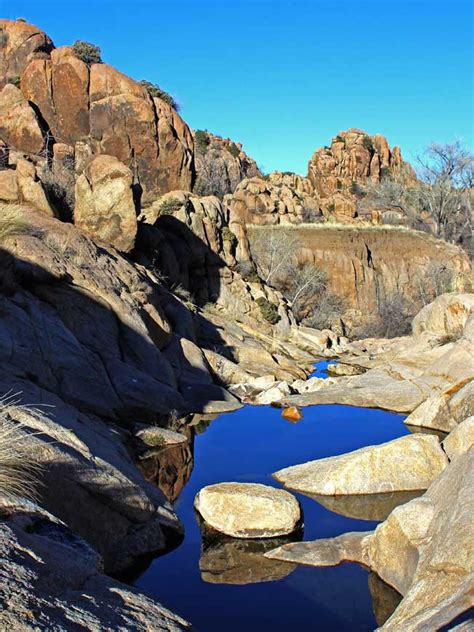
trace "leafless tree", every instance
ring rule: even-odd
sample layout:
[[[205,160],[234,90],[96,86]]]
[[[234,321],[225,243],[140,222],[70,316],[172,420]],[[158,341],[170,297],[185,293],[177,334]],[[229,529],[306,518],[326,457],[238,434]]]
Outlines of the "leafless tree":
[[[279,290],[291,304],[292,312],[298,321],[313,327],[326,327],[331,325],[332,321],[339,317],[343,309],[342,301],[333,295],[328,288],[327,275],[313,264],[301,261],[301,248],[296,237],[291,234],[291,229],[286,230],[278,227],[269,227],[254,230],[250,232],[250,241],[252,256],[256,264],[260,277],[268,284]]]

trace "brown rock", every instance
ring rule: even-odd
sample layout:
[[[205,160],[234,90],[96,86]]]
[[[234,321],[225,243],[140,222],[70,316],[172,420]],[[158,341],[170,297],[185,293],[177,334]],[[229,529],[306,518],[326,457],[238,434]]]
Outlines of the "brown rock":
[[[39,154],[43,148],[44,144],[43,136],[35,113],[19,89],[13,85],[7,84],[0,93],[0,139],[4,141],[8,146],[13,147],[22,152],[28,153]]]
[[[281,414],[283,418],[293,423],[295,423],[301,420],[303,416],[302,412],[298,407],[294,406],[290,406],[283,409]]]
[[[35,26],[21,21],[15,20],[0,19],[0,89],[5,83],[8,78],[21,76],[24,70],[33,59],[47,57],[49,52],[53,48],[53,44],[47,35]]]
[[[54,216],[54,213],[48,201],[41,182],[37,176],[35,166],[26,160],[21,159],[17,161],[16,173],[19,197],[19,201],[27,204],[50,216]]]
[[[101,155],[91,160],[84,172],[76,181],[76,205],[74,215],[74,221],[76,226],[96,238],[112,245],[118,249],[127,252],[133,248],[137,229],[136,212],[131,188],[132,182],[132,173],[127,167],[113,156]]]

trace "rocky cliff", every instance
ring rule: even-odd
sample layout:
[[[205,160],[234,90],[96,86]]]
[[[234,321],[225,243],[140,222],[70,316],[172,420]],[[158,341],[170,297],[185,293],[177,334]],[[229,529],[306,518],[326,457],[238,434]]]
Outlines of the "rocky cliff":
[[[397,295],[402,296],[410,305],[411,314],[415,314],[432,291],[433,275],[447,275],[456,283],[457,278],[461,288],[472,283],[472,269],[468,255],[460,248],[429,236],[423,233],[396,227],[333,227],[329,224],[319,224],[312,227],[278,227],[279,231],[290,231],[289,235],[298,240],[299,249],[295,254],[301,263],[311,263],[326,273],[331,291],[338,296],[344,299],[346,312],[344,318],[350,330],[356,325],[365,323],[378,313],[386,301]],[[251,236],[258,231],[272,230],[270,226],[249,229]]]
[[[195,191],[201,195],[217,195],[222,198],[225,194],[232,193],[240,182],[245,179],[261,175],[256,162],[244,152],[241,143],[235,142],[230,139],[219,137],[207,131],[199,130],[194,132],[195,146],[195,160],[197,177]]]
[[[55,48],[49,38],[37,28],[19,21],[0,20],[0,77],[8,89],[2,93],[2,106],[0,112],[0,136],[4,143],[4,160],[10,168],[14,168],[18,154],[26,154],[38,169],[49,171],[69,169],[73,175],[81,173],[90,155],[109,154],[116,157],[132,170],[136,195],[144,203],[160,194],[176,188],[191,189],[195,178],[193,138],[189,128],[171,106],[150,94],[147,88],[108,65],[101,63],[87,64],[77,57],[71,47]],[[51,194],[54,203],[54,190]]]

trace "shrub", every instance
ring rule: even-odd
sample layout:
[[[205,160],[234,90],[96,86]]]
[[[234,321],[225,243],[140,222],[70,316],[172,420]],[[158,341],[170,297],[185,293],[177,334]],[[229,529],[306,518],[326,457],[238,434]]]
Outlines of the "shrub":
[[[357,164],[361,164],[362,162],[362,160],[360,156],[358,155],[356,155],[355,159]]]
[[[102,63],[101,54],[100,48],[93,44],[83,41],[77,40],[73,46],[74,53],[76,57],[88,65],[96,63]]]
[[[221,233],[223,241],[231,242],[229,243],[234,246],[237,244],[237,239],[235,235],[230,229],[230,228],[226,226],[226,227],[223,228]]]
[[[197,150],[202,153],[206,153],[208,149],[209,143],[210,145],[210,140],[209,136],[207,132],[203,130],[197,130],[195,133],[195,141]]]
[[[15,87],[20,88],[21,80],[20,76],[15,75],[17,76],[12,76],[8,78],[7,83],[10,84],[14,85]]]
[[[0,29],[0,48],[5,47],[8,41],[8,33]]]
[[[27,20],[25,18],[21,17],[17,17],[16,20],[16,21],[21,22],[26,22]]]
[[[319,209],[315,209],[310,207],[304,206],[302,212],[302,219],[304,223],[311,223],[316,222],[320,219],[320,214]]]
[[[380,170],[380,175],[381,179],[389,178],[391,174],[390,173],[390,168],[386,166],[382,166]]]
[[[23,234],[27,233],[30,229],[27,223],[22,220],[21,217],[22,207],[15,204],[2,204],[0,206],[0,244],[6,239],[11,236]]]
[[[183,204],[179,199],[171,197],[166,199],[160,204],[159,209],[159,216],[171,215],[175,212],[179,211]]]
[[[164,90],[158,85],[146,80],[141,80],[139,83],[146,88],[149,94],[154,98],[158,98],[160,99],[172,107],[175,111],[179,111],[179,106],[178,102],[174,98],[174,97]]]
[[[237,158],[240,154],[240,150],[234,142],[231,143],[231,144],[227,146],[227,149],[231,155],[235,158]]]
[[[256,301],[260,309],[260,311],[264,319],[271,324],[276,324],[280,319],[277,306],[264,297],[260,297]]]
[[[196,310],[196,304],[192,293],[180,284],[179,283],[172,286],[171,289],[172,294],[181,300],[190,311],[195,312]]]
[[[363,143],[364,148],[368,150],[369,152],[374,153],[375,149],[374,146],[373,141],[370,136],[366,135],[363,138],[362,145]]]
[[[75,163],[72,157],[59,162],[55,162],[52,168],[48,165],[43,168],[40,174],[40,178],[47,197],[52,206],[58,213],[60,218],[64,221],[72,221],[73,211],[75,204]]]
[[[328,205],[327,209],[329,213],[334,213],[335,211],[335,204],[336,203],[332,202]]]
[[[343,188],[343,184],[341,180],[337,179],[336,182],[336,186],[337,190],[342,190]]]

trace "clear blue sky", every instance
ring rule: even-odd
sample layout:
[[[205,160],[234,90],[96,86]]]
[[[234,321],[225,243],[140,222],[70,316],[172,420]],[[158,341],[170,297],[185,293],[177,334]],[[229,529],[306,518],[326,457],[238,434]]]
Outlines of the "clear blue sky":
[[[204,128],[242,142],[246,150],[265,170],[278,169],[306,173],[307,162],[315,148],[327,144],[338,131],[352,127],[386,135],[390,144],[399,144],[408,159],[433,140],[444,142],[458,137],[473,146],[473,85],[472,4],[470,0],[67,0],[0,0],[0,16],[9,18],[24,17],[47,32],[58,46],[82,39],[101,45],[103,60],[137,79],[146,78],[161,85],[181,101],[183,118],[194,128]]]

